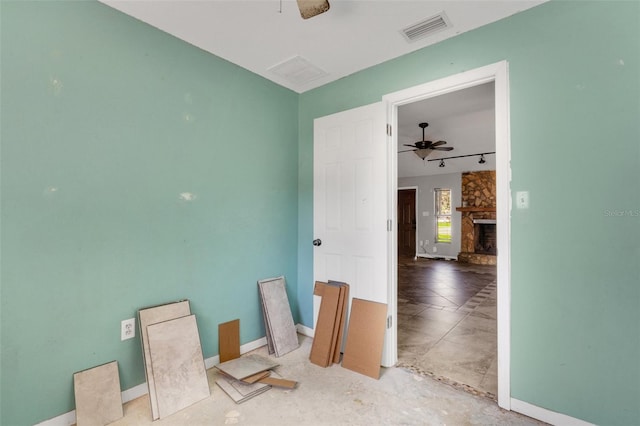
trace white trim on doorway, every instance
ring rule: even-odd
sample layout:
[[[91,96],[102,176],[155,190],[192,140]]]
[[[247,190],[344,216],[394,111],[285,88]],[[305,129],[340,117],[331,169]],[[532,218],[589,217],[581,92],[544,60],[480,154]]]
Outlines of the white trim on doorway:
[[[418,254],[419,246],[418,242],[419,238],[419,221],[417,220],[418,216],[418,200],[419,186],[406,186],[404,187],[398,187],[397,190],[415,190],[415,210],[416,224],[416,228],[415,239],[416,237],[415,245],[416,249],[415,258],[419,257],[419,252]]]
[[[387,106],[387,116],[388,122],[394,130],[388,138],[388,214],[392,224],[397,222],[397,131],[398,107],[407,104],[493,81],[495,82],[496,172],[498,248],[497,265],[498,365],[498,405],[506,410],[511,410],[510,373],[510,326],[511,322],[510,309],[511,305],[510,258],[510,220],[511,204],[510,181],[511,177],[510,164],[510,136],[508,62],[503,61],[413,87],[383,96],[383,100]],[[395,365],[397,359],[397,226],[391,226],[388,244],[388,293],[389,313],[392,318],[392,326],[387,336],[383,366]]]

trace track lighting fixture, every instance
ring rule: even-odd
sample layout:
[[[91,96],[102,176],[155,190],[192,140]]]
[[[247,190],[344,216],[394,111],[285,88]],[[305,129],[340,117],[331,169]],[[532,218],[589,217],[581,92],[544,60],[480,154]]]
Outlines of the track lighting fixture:
[[[439,167],[445,167],[445,165],[444,160],[451,159],[470,157],[479,156],[480,158],[478,162],[479,164],[483,164],[487,162],[484,158],[484,155],[495,154],[495,152],[484,152],[486,153],[481,153],[464,155],[445,157],[426,160],[430,162],[433,161],[439,161]]]

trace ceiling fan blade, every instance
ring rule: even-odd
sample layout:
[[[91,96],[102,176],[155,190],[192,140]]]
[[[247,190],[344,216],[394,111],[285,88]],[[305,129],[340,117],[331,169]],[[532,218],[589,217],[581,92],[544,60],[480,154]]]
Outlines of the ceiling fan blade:
[[[429,149],[444,151],[450,151],[454,149],[453,147],[433,147]]]
[[[404,146],[411,147],[417,149],[419,149],[415,146],[417,145],[411,144],[403,144]]]
[[[412,150],[398,151],[398,153],[410,152],[414,152],[417,150],[415,149]]]
[[[446,144],[448,142],[441,140],[436,142],[435,142],[431,144],[431,147],[434,147]]]
[[[297,0],[297,2],[302,19],[308,19],[323,13],[329,10],[330,8],[329,2],[326,0]]]

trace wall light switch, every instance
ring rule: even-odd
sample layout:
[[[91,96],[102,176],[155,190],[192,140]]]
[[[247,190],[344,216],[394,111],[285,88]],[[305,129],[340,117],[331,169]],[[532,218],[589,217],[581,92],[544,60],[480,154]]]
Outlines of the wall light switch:
[[[516,192],[516,205],[518,209],[528,209],[529,207],[529,192],[527,191],[520,191]]]
[[[429,215],[429,211],[423,211],[422,214],[423,217],[428,217]]]

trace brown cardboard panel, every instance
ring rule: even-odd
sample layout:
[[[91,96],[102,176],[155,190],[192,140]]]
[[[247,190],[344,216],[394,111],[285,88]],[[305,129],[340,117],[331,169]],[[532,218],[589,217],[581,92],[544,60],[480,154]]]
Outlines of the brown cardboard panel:
[[[335,346],[335,337],[334,332],[340,293],[340,287],[334,286],[318,281],[315,286],[324,288],[317,290],[322,292],[322,298],[310,354],[310,361],[315,364],[324,367],[330,365],[333,359],[333,354],[332,350]]]
[[[284,379],[272,377],[265,377],[267,378],[260,379],[259,382],[260,383],[271,385],[273,386],[286,388],[291,389],[295,388],[297,384],[297,382],[295,381]]]
[[[270,371],[264,371],[258,373],[242,379],[242,381],[251,384],[257,382],[261,379],[268,377],[271,374]]]
[[[314,292],[313,294],[317,296],[321,296],[321,298],[324,294],[324,290],[325,286],[327,283],[323,283],[319,281],[318,280],[315,284],[314,288]],[[320,284],[326,284],[324,285],[318,285]]]
[[[76,409],[77,426],[91,426],[106,425],[123,417],[123,410],[117,360],[112,362],[73,374]]]
[[[349,285],[345,283],[341,282],[331,281],[330,279],[329,284],[337,284],[341,286],[342,293],[341,298],[341,305],[339,305],[338,319],[336,322],[337,332],[336,343],[335,348],[333,354],[333,363],[340,363],[340,357],[342,350],[342,346],[344,335],[344,331],[346,323],[347,309],[349,301]]]
[[[161,305],[145,308],[138,310],[138,315],[145,368],[145,372],[149,394],[152,416],[154,420],[159,419],[158,407],[155,383],[151,363],[147,333],[147,326],[153,324],[191,315],[189,300],[184,300]]]
[[[379,380],[380,367],[383,349],[385,331],[386,327],[387,308],[386,304],[353,298],[352,302],[346,342],[342,363],[343,367]]]
[[[231,321],[219,324],[218,329],[219,351],[220,362],[224,362],[230,360],[240,357],[240,320],[236,319]]]
[[[335,286],[339,288],[338,302],[336,306],[336,310],[332,338],[331,345],[329,353],[329,364],[332,364],[334,361],[336,347],[338,347],[338,337],[341,319],[342,309],[343,304],[344,306],[344,288],[338,284],[334,282],[329,282],[329,285]]]

